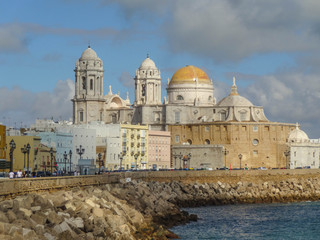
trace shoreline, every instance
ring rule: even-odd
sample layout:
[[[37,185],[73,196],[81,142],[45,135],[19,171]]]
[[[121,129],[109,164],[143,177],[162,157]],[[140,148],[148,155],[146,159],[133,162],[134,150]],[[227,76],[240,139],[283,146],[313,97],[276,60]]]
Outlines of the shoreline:
[[[179,237],[170,231],[171,226],[184,224],[196,220],[197,216],[188,214],[181,208],[217,205],[286,202],[316,201],[320,199],[320,176],[319,172],[294,175],[272,174],[264,171],[260,176],[257,172],[242,175],[218,172],[213,174],[219,175],[210,178],[206,177],[206,173],[188,173],[179,174],[195,174],[202,177],[195,178],[191,176],[178,180],[167,178],[161,178],[165,181],[141,179],[133,179],[121,178],[113,183],[102,183],[91,186],[77,186],[67,189],[52,189],[44,191],[28,193],[0,201],[0,237],[11,239],[97,239],[149,239],[170,239]],[[13,180],[12,182],[27,184],[27,182]]]

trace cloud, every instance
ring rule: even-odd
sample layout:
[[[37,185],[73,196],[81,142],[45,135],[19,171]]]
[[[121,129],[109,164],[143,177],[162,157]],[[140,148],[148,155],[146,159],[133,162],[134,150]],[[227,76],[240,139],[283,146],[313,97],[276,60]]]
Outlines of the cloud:
[[[129,35],[133,34],[134,30],[132,29],[124,29],[120,30],[113,28],[102,28],[90,30],[73,28],[58,28],[48,27],[43,25],[31,23],[21,23],[17,22],[13,23],[0,24],[0,53],[22,53],[28,51],[28,46],[32,40],[36,35],[47,35],[72,36],[81,36],[79,37],[87,38],[89,35],[91,39],[101,40],[110,39],[114,41],[125,39]],[[52,59],[53,56],[44,56]]]
[[[14,123],[9,120],[13,118],[15,123],[22,123],[23,126],[28,125],[35,122],[35,119],[40,118],[49,118],[69,120],[72,116],[72,104],[71,100],[74,94],[74,82],[70,79],[64,80],[66,81],[59,80],[53,92],[45,92],[35,93],[16,87],[12,89],[4,88],[0,88],[0,114],[4,118],[0,119],[5,124],[13,126]]]
[[[134,81],[133,77],[128,73],[130,72],[125,71],[123,72],[122,72],[120,77],[119,78],[119,82],[125,87],[130,88],[134,87]]]
[[[317,50],[320,43],[320,5],[319,1],[313,0],[302,1],[298,0],[285,0],[281,1],[275,0],[262,1],[244,0],[240,1],[228,0],[186,0],[164,1],[136,0],[99,0],[104,4],[117,4],[125,15],[129,22],[138,19],[150,20],[164,22],[158,30],[166,40],[171,51],[175,53],[186,53],[209,58],[216,62],[222,62],[229,61],[236,62],[254,55],[277,52],[282,52],[294,53],[302,51],[312,51]],[[141,24],[146,23],[141,20]]]
[[[12,53],[17,53],[26,52],[29,41],[27,35],[25,34],[25,30],[21,24],[17,23],[12,23],[10,24],[4,24],[0,25],[0,52],[7,53],[14,52]]]
[[[48,62],[56,62],[60,60],[62,56],[60,55],[62,54],[54,53],[47,53],[49,54],[45,54],[42,59],[43,61]]]
[[[320,94],[319,75],[313,74],[305,74],[293,71],[289,72],[268,75],[260,77],[258,75],[255,82],[244,90],[242,95],[243,95],[253,102],[254,105],[264,106],[267,118],[272,121],[294,123],[298,122],[301,123],[302,130],[306,131],[311,138],[320,138],[320,130],[318,127],[320,123],[319,114],[316,109],[320,99]]]

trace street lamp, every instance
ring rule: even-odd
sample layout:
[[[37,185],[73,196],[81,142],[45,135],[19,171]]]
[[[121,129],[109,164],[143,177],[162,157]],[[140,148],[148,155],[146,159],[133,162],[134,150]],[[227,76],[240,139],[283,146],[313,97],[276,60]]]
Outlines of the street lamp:
[[[66,165],[68,153],[67,155],[66,150],[63,155],[64,157],[65,165],[65,169],[64,170],[66,175],[67,172]]]
[[[99,165],[99,169],[98,174],[100,175],[101,161],[102,154],[100,153],[98,153]]]
[[[188,162],[191,158],[191,153],[187,154],[189,155],[184,156],[183,161],[183,168],[188,168]]]
[[[51,163],[51,176],[53,176],[53,167],[52,163],[53,159],[53,155],[54,151],[52,147],[50,149]]]
[[[27,155],[27,176],[30,177],[29,164],[29,156],[31,147],[29,143],[28,143],[26,147]]]
[[[13,151],[15,150],[16,146],[16,145],[13,139],[12,139],[9,144],[10,146],[10,172],[13,172]]]
[[[122,170],[122,165],[123,155],[124,155],[121,151],[120,154],[120,170]]]
[[[72,150],[69,151],[70,161],[70,176],[71,174],[71,168],[72,160],[71,162],[72,158]]]
[[[290,151],[288,150],[287,149],[284,153],[284,154],[286,158],[286,168],[290,168],[288,162],[288,158],[290,154]]]
[[[181,152],[180,152],[178,157],[180,158],[180,168],[181,170],[181,166],[182,158],[183,156]]]
[[[241,153],[238,155],[240,162],[240,171],[241,169],[241,162],[243,155]]]
[[[226,157],[229,152],[226,148],[224,148],[223,153],[225,156],[225,171],[227,169],[226,164]]]
[[[81,161],[82,158],[81,157],[84,153],[85,151],[84,147],[83,149],[81,144],[78,149],[77,147],[76,150],[77,154],[79,154],[80,158]],[[80,174],[82,174],[81,171],[82,169],[80,165]]]
[[[23,148],[21,148],[21,152],[24,154],[24,170],[26,166],[26,157],[27,149],[26,151],[26,146],[25,144]]]

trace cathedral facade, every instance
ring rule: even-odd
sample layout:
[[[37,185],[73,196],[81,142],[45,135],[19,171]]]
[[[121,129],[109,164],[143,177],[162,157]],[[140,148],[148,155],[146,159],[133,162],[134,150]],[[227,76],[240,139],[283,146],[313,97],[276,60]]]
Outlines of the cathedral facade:
[[[211,168],[239,168],[241,160],[248,168],[253,167],[282,168],[288,166],[288,162],[284,154],[288,147],[286,143],[289,133],[295,128],[295,124],[271,122],[265,117],[263,106],[255,106],[247,99],[238,93],[235,78],[231,87],[230,94],[218,102],[214,95],[214,87],[212,81],[204,71],[197,67],[188,65],[177,70],[166,84],[167,95],[161,101],[161,73],[154,62],[148,57],[143,60],[134,77],[135,89],[135,99],[131,105],[128,95],[126,99],[122,99],[118,94],[113,94],[110,85],[108,95],[103,94],[103,62],[89,46],[82,54],[75,67],[75,95],[73,99],[73,118],[74,124],[84,124],[94,121],[100,121],[106,123],[126,123],[148,125],[150,130],[171,132],[172,151],[171,166],[177,168],[182,165],[195,167],[204,166]]]

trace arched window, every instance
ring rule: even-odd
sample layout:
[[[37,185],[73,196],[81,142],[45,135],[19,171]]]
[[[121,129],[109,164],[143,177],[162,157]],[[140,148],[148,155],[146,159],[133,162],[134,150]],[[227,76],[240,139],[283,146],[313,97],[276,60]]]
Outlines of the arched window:
[[[114,114],[112,116],[112,122],[113,124],[117,123],[117,116],[118,115]]]
[[[82,77],[82,88],[85,89],[86,89],[86,78],[84,77]]]
[[[184,100],[183,96],[179,95],[177,96],[177,100]]]
[[[83,122],[83,111],[79,112],[79,118],[80,122]]]
[[[210,140],[208,139],[205,140],[205,145],[210,145]]]
[[[192,141],[193,140],[189,139],[187,141],[189,145],[192,145]]]

